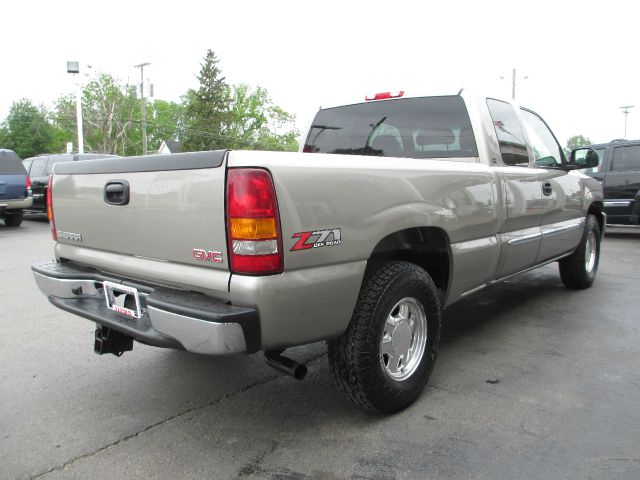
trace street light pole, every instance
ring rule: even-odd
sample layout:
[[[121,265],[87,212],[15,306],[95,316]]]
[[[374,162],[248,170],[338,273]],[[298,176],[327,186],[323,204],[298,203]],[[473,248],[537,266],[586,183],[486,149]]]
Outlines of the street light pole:
[[[512,79],[511,83],[512,87],[512,100],[515,100],[516,96],[516,86],[518,82],[517,79],[516,70],[517,69],[513,68],[512,73]],[[524,76],[519,80],[524,80],[528,78],[528,76]],[[502,76],[499,78],[505,80],[505,77]]]
[[[141,112],[142,116],[141,123],[142,132],[143,150],[143,155],[147,155],[147,146],[146,123],[146,109],[144,97],[144,67],[150,65],[149,61],[133,66],[136,68],[140,68],[141,76],[140,90],[141,92]]]
[[[82,89],[79,74],[79,62],[67,61],[67,72],[73,74],[76,81],[76,103],[77,125],[78,151],[79,154],[84,154],[83,126],[82,111],[81,99],[82,101]]]
[[[629,112],[630,114],[629,109],[634,108],[634,106],[623,106],[618,108],[623,109],[624,109],[623,112],[625,116],[624,138],[626,139],[627,135],[627,119]]]

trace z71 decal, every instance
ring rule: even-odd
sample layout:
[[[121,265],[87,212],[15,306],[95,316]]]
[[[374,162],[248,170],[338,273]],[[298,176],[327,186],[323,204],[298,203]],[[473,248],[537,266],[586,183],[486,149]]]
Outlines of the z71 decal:
[[[297,239],[297,241],[291,249],[291,251],[296,251],[329,246],[336,246],[341,244],[341,233],[340,228],[332,228],[334,229],[319,230],[295,233],[292,237]]]

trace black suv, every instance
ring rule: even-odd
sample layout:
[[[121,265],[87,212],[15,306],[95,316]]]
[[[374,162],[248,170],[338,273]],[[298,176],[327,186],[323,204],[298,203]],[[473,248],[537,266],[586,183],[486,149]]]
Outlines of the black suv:
[[[46,213],[46,198],[49,178],[54,164],[60,162],[64,162],[95,159],[109,157],[117,157],[116,155],[102,154],[53,154],[51,155],[41,155],[34,157],[28,158],[23,161],[24,166],[28,173],[31,181],[31,186],[33,193],[33,205],[29,210]]]
[[[597,152],[600,161],[596,168],[582,170],[586,174],[592,176],[602,183],[604,194],[604,210],[607,215],[607,223],[611,224],[634,225],[640,225],[640,140],[615,140],[609,143],[592,145],[589,147]]]

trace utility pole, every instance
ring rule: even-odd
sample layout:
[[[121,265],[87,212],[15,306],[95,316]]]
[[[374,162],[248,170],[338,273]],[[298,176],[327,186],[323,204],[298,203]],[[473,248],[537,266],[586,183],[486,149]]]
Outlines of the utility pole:
[[[146,109],[144,95],[144,67],[150,65],[150,63],[146,62],[133,66],[136,68],[140,68],[141,76],[140,90],[141,94],[141,112],[142,116],[141,123],[142,132],[143,148],[143,155],[147,155],[147,146],[146,123]]]
[[[627,119],[629,112],[630,114],[629,109],[634,108],[634,106],[623,106],[618,108],[623,109],[624,109],[623,112],[625,116],[625,120],[624,137],[626,140],[627,134]]]
[[[512,88],[512,100],[515,100],[516,96],[516,86],[518,82],[517,79],[516,70],[517,69],[513,68],[512,73],[512,82],[511,80]],[[522,78],[519,80],[524,80],[528,78],[528,76],[526,76]],[[505,77],[502,76],[499,78],[505,80]]]

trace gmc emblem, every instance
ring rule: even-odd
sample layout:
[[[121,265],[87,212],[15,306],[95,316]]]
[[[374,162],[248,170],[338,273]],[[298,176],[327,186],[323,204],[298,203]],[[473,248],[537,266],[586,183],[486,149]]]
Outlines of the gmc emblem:
[[[223,263],[222,252],[216,251],[211,251],[200,249],[193,249],[192,253],[194,259],[201,261],[206,261],[216,263]]]

